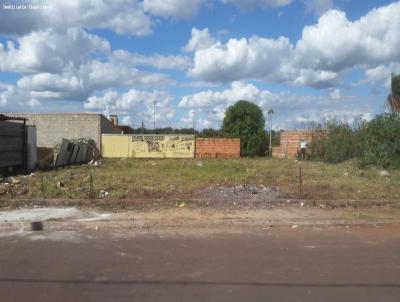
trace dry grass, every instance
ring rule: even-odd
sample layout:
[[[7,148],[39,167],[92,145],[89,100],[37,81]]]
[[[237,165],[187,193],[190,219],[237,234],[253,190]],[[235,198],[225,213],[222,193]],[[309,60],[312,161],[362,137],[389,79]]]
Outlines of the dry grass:
[[[299,167],[302,166],[304,199],[315,200],[396,200],[400,200],[400,170],[390,171],[390,177],[381,177],[376,169],[361,170],[351,162],[333,165],[316,162],[296,162],[292,160],[281,160],[261,158],[250,159],[242,158],[230,160],[202,160],[202,166],[197,165],[198,160],[158,160],[116,159],[102,160],[102,165],[98,167],[85,165],[61,168],[49,171],[38,171],[29,180],[29,191],[27,196],[33,198],[50,198],[77,199],[98,198],[101,189],[109,193],[107,198],[144,200],[149,199],[170,199],[194,197],[199,190],[214,184],[226,184],[230,185],[245,184],[259,184],[278,187],[284,197],[298,197]],[[57,182],[61,182],[62,186],[57,186]],[[348,176],[343,175],[347,172]]]

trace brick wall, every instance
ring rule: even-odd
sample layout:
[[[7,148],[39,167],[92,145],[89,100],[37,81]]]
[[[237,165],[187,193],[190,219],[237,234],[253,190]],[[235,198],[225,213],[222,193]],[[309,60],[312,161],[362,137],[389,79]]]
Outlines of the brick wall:
[[[195,155],[196,158],[235,158],[240,157],[240,139],[231,139],[209,138],[196,138]]]
[[[280,146],[272,148],[272,156],[278,158],[288,158],[292,159],[296,158],[297,154],[300,149],[300,142],[302,138],[310,144],[312,136],[310,132],[306,130],[289,130],[285,131],[281,131],[280,136]]]

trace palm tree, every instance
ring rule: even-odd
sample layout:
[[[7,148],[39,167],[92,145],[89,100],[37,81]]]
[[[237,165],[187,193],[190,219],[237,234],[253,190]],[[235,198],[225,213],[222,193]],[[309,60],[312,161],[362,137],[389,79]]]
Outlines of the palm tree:
[[[271,156],[272,154],[272,116],[274,113],[274,111],[271,107],[268,111],[268,114],[270,118],[271,127],[270,128],[270,135],[269,150]]]
[[[391,113],[400,114],[400,75],[394,75],[392,72],[391,87],[391,94],[388,96],[386,105]]]

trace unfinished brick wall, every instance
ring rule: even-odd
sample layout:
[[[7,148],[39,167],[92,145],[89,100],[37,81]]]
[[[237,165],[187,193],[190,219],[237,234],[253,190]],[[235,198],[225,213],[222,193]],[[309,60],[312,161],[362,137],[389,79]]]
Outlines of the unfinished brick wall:
[[[286,131],[281,131],[280,136],[280,146],[272,148],[272,156],[278,158],[287,158],[292,159],[296,158],[297,154],[300,149],[300,142],[302,138],[306,140],[310,144],[312,136],[310,131],[304,130],[288,130]]]
[[[234,139],[212,138],[196,138],[195,155],[196,158],[236,158],[240,157],[240,139]]]

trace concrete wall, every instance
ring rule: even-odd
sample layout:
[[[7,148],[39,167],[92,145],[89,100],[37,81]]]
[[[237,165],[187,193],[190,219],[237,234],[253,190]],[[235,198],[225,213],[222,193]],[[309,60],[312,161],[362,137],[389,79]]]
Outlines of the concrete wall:
[[[193,135],[122,135],[102,134],[102,156],[114,158],[122,157],[143,158],[194,158],[195,143],[195,139]]]
[[[7,113],[8,116],[19,117],[23,117],[27,119],[27,125],[35,125],[37,130],[37,143],[38,147],[47,147],[52,148],[57,144],[61,143],[62,139],[74,139],[87,137],[91,138],[95,141],[98,148],[101,148],[101,133],[120,133],[120,131],[115,127],[102,115],[94,113],[35,113]]]
[[[122,130],[114,126],[114,124],[108,119],[104,116],[103,115],[99,115],[100,120],[101,134],[122,134]]]
[[[240,157],[240,139],[231,139],[209,138],[196,138],[196,150],[195,154],[196,158],[236,158]]]
[[[312,137],[311,132],[304,130],[289,130],[285,131],[281,131],[280,136],[280,147],[272,147],[272,156],[276,158],[284,158],[295,159],[300,148],[300,142],[302,138],[310,144]]]

